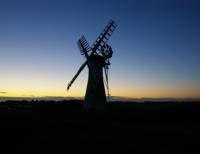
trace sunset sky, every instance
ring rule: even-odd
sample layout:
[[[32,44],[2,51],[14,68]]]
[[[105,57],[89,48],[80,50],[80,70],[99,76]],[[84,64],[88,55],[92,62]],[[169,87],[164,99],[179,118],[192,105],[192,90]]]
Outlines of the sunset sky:
[[[114,19],[118,26],[108,42],[112,46],[114,53],[111,62],[109,73],[110,91],[111,95],[138,98],[200,98],[200,2],[196,0],[111,0],[1,0],[0,3],[0,96],[24,97],[57,96],[84,96],[87,82],[88,72],[87,68],[82,72],[72,86],[70,91],[66,91],[67,84],[72,78],[85,59],[80,53],[76,43],[79,38],[84,34],[91,45],[92,45],[109,20]]]

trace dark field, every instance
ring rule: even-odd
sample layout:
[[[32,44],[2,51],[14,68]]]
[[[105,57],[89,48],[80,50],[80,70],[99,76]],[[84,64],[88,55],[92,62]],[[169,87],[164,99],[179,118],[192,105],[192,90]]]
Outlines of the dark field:
[[[125,103],[115,102],[111,103],[112,112],[108,113],[100,113],[93,111],[87,113],[81,112],[82,101],[73,100],[75,101],[64,101],[60,102],[48,101],[36,101],[32,102],[22,101],[9,101],[0,103],[1,139],[2,142],[1,149],[7,146],[6,150],[24,151],[28,153],[33,152],[38,153],[42,152],[47,153],[51,152],[58,153],[73,153],[77,152],[81,153],[85,152],[102,153],[137,153],[144,152],[148,153],[152,152],[163,153],[170,153],[174,152],[179,153],[184,153],[200,152],[200,124],[199,120],[200,114],[200,103],[196,102],[187,102],[143,103],[123,102]]]

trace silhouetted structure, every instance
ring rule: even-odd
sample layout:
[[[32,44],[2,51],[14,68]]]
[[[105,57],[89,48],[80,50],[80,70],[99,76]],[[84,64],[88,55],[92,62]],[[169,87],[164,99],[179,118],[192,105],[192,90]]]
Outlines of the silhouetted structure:
[[[113,32],[117,26],[113,20],[111,20],[99,36],[93,45],[90,47],[85,37],[83,36],[79,39],[77,43],[81,53],[83,55],[86,57],[86,60],[79,69],[78,71],[69,83],[67,88],[69,91],[69,89],[73,83],[80,73],[84,68],[87,65],[89,69],[89,73],[88,80],[87,88],[85,96],[85,102],[84,100],[83,110],[88,110],[92,109],[99,110],[106,110],[107,106],[106,105],[106,95],[104,86],[104,80],[106,86],[109,97],[108,76],[108,67],[110,64],[109,60],[112,56],[113,52],[111,46],[108,45],[107,42]],[[103,77],[103,68],[104,69],[105,77],[105,81]]]

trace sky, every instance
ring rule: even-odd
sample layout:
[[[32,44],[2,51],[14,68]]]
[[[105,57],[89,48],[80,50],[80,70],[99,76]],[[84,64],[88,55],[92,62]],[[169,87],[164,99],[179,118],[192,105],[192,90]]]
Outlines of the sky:
[[[109,83],[111,95],[136,98],[200,98],[200,19],[200,2],[196,0],[108,0],[13,0],[0,0],[0,96],[19,97],[61,96],[72,97],[84,96],[87,83],[88,73],[87,67],[82,72],[72,86],[70,91],[66,91],[67,84],[71,79],[85,59],[80,53],[76,43],[79,38],[84,34],[91,46],[111,18],[116,22],[118,26],[108,42],[112,47],[114,51],[109,72]]]

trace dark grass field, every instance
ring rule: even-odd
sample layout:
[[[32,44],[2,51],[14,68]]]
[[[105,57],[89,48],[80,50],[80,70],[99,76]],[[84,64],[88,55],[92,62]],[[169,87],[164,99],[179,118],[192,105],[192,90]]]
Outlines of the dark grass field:
[[[200,103],[196,102],[172,102],[158,103],[151,102],[145,103],[123,102],[114,102],[110,103],[112,111],[108,113],[101,113],[93,111],[89,112],[82,112],[82,101],[73,100],[71,101],[62,101],[58,102],[50,101],[34,101],[30,102],[24,101],[9,101],[0,103],[0,119],[1,123],[0,131],[2,144],[0,145],[2,150],[5,146],[8,153],[11,150],[29,153],[31,152],[40,153],[40,152],[47,153],[51,152],[56,153],[81,153],[85,152],[100,153],[151,153],[170,153],[174,152],[179,153],[200,153]]]

